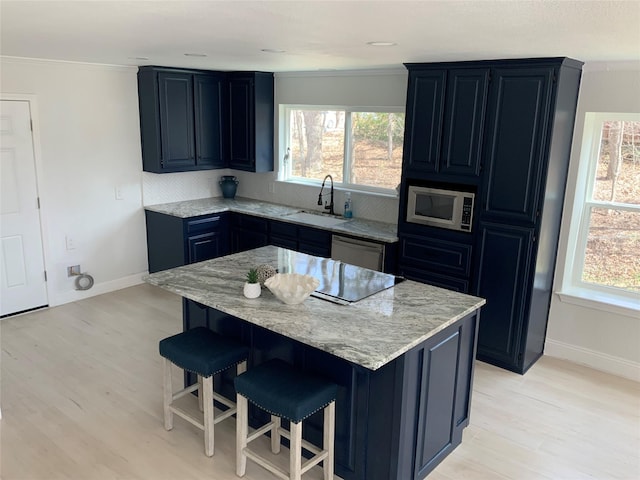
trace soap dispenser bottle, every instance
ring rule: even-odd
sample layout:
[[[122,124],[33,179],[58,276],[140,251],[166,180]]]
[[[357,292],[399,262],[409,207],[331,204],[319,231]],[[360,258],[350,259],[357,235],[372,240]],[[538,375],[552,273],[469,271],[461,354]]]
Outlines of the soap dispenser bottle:
[[[346,192],[345,195],[344,209],[344,213],[343,214],[344,218],[352,218],[353,216],[352,201],[350,192]]]

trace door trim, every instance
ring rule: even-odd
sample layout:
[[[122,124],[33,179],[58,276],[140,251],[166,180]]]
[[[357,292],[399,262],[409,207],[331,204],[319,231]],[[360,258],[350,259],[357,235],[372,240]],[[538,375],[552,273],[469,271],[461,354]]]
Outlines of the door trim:
[[[36,176],[36,187],[40,203],[40,228],[42,240],[42,250],[45,270],[47,274],[48,279],[45,283],[45,287],[47,296],[47,302],[50,307],[56,305],[52,300],[52,292],[50,279],[52,278],[51,263],[49,252],[47,221],[47,203],[45,195],[46,190],[44,187],[44,167],[42,163],[42,159],[40,141],[39,117],[38,113],[37,96],[32,94],[8,93],[0,92],[0,101],[23,101],[28,103],[29,107],[32,125],[32,137]]]

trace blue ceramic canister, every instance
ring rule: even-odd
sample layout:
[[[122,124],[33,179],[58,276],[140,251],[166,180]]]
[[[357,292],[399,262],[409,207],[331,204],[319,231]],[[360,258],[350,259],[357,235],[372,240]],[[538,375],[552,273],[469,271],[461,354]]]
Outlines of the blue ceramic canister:
[[[222,176],[219,182],[222,192],[224,198],[228,198],[233,199],[236,193],[238,182],[237,178],[234,176]]]

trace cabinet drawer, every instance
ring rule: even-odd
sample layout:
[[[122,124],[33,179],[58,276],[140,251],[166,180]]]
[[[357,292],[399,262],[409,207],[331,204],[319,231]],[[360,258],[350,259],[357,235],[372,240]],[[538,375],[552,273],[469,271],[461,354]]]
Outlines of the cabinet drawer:
[[[429,271],[436,271],[466,276],[470,274],[471,254],[472,247],[469,245],[448,241],[424,237],[412,236],[403,236],[400,240],[400,245],[401,251],[400,258],[400,262],[404,264],[409,264],[423,268]]]
[[[232,216],[232,223],[233,227],[240,228],[251,231],[255,233],[259,233],[268,234],[268,222],[266,219],[249,215],[241,214],[236,214]]]
[[[271,221],[271,235],[275,237],[290,237],[297,240],[298,232],[298,227],[294,224],[282,222],[275,221]]]
[[[416,269],[409,267],[401,266],[399,269],[400,274],[408,279],[412,280],[463,293],[469,293],[469,282],[468,280]]]
[[[217,215],[216,216],[202,217],[198,217],[194,219],[189,219],[187,222],[187,234],[194,234],[204,232],[210,232],[220,228],[221,224],[221,216]]]
[[[314,228],[306,227],[299,227],[298,230],[299,239],[300,243],[308,243],[325,246],[330,249],[331,241],[331,232]]]

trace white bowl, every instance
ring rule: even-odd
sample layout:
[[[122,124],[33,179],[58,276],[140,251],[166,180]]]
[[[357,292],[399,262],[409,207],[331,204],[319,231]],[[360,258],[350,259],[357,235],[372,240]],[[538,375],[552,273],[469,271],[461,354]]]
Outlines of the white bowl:
[[[298,304],[303,302],[319,285],[319,280],[310,275],[291,273],[279,273],[265,280],[264,285],[280,300],[286,304]]]

